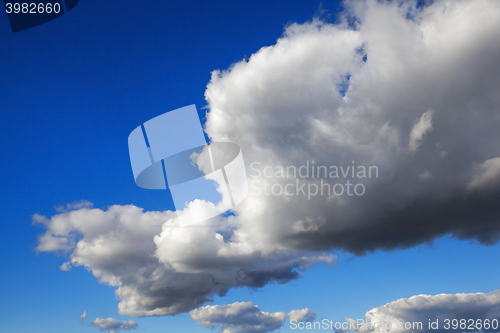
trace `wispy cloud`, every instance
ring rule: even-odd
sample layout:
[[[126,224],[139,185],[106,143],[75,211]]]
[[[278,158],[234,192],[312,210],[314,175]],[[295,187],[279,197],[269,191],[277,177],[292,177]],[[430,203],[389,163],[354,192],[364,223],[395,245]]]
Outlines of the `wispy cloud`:
[[[430,110],[424,113],[423,113],[419,121],[415,124],[411,130],[410,134],[409,151],[415,152],[422,143],[424,136],[428,133],[432,131],[432,120],[433,112],[434,111]]]
[[[86,315],[86,310],[84,310],[84,311],[80,317],[80,323],[81,325],[84,321],[85,323]]]
[[[100,318],[96,318],[95,320],[90,323],[90,326],[97,327],[102,331],[107,330],[111,333],[115,333],[119,330],[131,330],[137,328],[138,324],[134,320],[130,319],[127,321],[119,321],[114,318],[108,318],[104,319]]]

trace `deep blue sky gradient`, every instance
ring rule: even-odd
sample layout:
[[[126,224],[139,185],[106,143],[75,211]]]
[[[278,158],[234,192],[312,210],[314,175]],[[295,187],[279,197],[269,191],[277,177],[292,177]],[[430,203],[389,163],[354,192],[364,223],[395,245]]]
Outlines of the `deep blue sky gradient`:
[[[171,208],[167,191],[143,190],[134,184],[128,153],[127,140],[129,133],[141,123],[167,111],[194,103],[203,114],[205,88],[212,70],[226,69],[234,62],[249,56],[262,47],[274,44],[287,23],[309,21],[319,8],[320,1],[301,0],[245,1],[100,1],[82,0],[70,13],[41,26],[14,34],[10,30],[6,14],[0,14],[0,139],[1,190],[0,211],[0,332],[93,332],[99,329],[78,324],[78,317],[87,308],[89,320],[104,316],[100,309],[116,317],[117,303],[112,288],[98,284],[95,278],[81,267],[65,273],[58,268],[67,258],[35,252],[37,235],[44,230],[31,225],[31,216],[35,213],[51,216],[55,213],[54,206],[85,199],[102,208],[115,204],[134,204],[147,210],[163,210]],[[231,290],[225,298],[215,298],[217,304],[251,300],[265,311],[288,311],[306,306],[331,319],[340,320],[345,316],[360,316],[371,308],[399,298],[424,293],[492,291],[497,288],[498,262],[492,254],[499,252],[499,246],[487,247],[444,238],[432,247],[425,246],[388,253],[382,252],[351,260],[341,253],[338,267],[321,266],[306,272],[304,278],[283,286],[271,285],[260,291],[241,289]],[[208,332],[183,315],[173,317],[136,319],[139,324],[138,332]],[[337,1],[323,1],[323,7],[333,13],[341,9]]]
[[[1,263],[0,286],[0,332],[69,332],[97,330],[78,326],[78,317],[84,309],[89,309],[89,317],[104,317],[96,312],[103,308],[112,315],[117,308],[112,288],[98,284],[95,278],[82,268],[63,273],[58,268],[66,258],[35,252],[36,237],[44,230],[31,226],[31,216],[35,213],[51,216],[55,213],[53,207],[85,198],[101,208],[114,204],[134,204],[148,210],[172,209],[167,191],[144,190],[135,185],[128,156],[127,138],[130,132],[141,123],[167,111],[195,103],[203,116],[204,92],[213,69],[226,69],[234,62],[249,56],[260,48],[274,43],[288,22],[303,22],[312,18],[319,6],[319,1],[98,1],[82,0],[73,10],[57,19],[32,29],[12,34],[6,14],[0,14],[0,111],[2,118],[0,125],[0,181],[2,194],[0,204],[0,251]],[[339,8],[335,1],[324,1],[323,6],[334,11]]]

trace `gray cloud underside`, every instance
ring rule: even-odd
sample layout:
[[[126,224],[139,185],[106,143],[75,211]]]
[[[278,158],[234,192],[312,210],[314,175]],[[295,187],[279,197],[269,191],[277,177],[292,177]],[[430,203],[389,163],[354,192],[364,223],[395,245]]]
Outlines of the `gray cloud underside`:
[[[97,318],[89,324],[90,326],[97,327],[102,331],[107,330],[111,333],[115,333],[119,330],[129,330],[136,329],[138,326],[134,320],[130,319],[127,321],[119,321],[114,318],[107,318],[105,319],[101,318]]]
[[[250,302],[236,302],[228,305],[217,305],[201,307],[190,312],[190,317],[201,325],[207,328],[219,328],[221,333],[265,333],[274,331],[282,326],[286,319],[301,321],[311,321],[316,318],[316,314],[310,310],[306,308],[299,310],[293,310],[287,313],[283,312],[275,312],[273,313],[262,311]]]
[[[314,161],[316,166],[350,166],[353,160],[357,166],[378,166],[379,178],[353,180],[366,186],[365,196],[317,196],[308,200],[299,196],[284,198],[264,197],[253,199],[261,205],[273,207],[272,211],[261,219],[262,230],[269,224],[279,227],[265,228],[281,242],[295,248],[314,250],[340,248],[360,255],[370,251],[409,247],[449,234],[460,239],[474,239],[486,244],[497,243],[500,235],[500,174],[497,161],[500,154],[500,36],[500,2],[482,1],[436,1],[424,10],[414,8],[415,1],[398,2],[346,1],[346,10],[359,20],[355,31],[317,21],[307,24],[289,26],[284,36],[275,45],[261,49],[248,60],[238,62],[227,71],[215,72],[205,93],[210,108],[205,129],[213,140],[237,142],[242,148],[248,167],[257,162],[264,166],[301,166]],[[338,86],[346,83],[346,75],[350,75],[344,98]],[[286,185],[289,180],[266,180],[272,184]],[[325,179],[331,185],[345,180]],[[295,227],[307,220],[309,228]],[[320,181],[308,179],[301,182],[308,184]],[[240,219],[246,219],[244,206]]]
[[[380,332],[407,333],[419,332],[423,333],[430,332],[442,333],[447,332],[498,332],[498,319],[500,315],[500,290],[485,294],[481,293],[426,295],[418,295],[394,301],[368,311],[362,320],[366,323],[359,322],[359,326],[352,325],[350,331],[362,333]],[[460,323],[463,319],[467,320],[466,326],[473,324],[481,328],[460,329]],[[429,321],[437,324],[433,329],[429,329]],[[346,318],[347,322],[356,322],[356,319]],[[405,328],[399,323],[412,323]],[[458,320],[458,326],[452,324],[454,319]],[[418,325],[413,323],[422,323],[421,328],[417,329]],[[485,320],[490,324],[484,328]],[[493,318],[497,320],[496,324],[492,322]],[[350,330],[336,330],[340,332]],[[388,328],[387,322],[391,323]],[[368,320],[371,324],[367,324]]]

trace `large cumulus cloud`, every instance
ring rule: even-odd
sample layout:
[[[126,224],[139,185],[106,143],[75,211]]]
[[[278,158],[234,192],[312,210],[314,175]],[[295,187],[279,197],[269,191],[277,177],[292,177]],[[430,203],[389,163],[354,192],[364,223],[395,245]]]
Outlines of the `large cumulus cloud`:
[[[116,288],[116,294],[120,300],[118,306],[120,314],[133,316],[166,315],[189,311],[210,300],[213,294],[224,295],[230,287],[242,287],[259,288],[271,282],[284,283],[302,276],[300,272],[319,262],[334,264],[334,257],[328,254],[307,252],[288,249],[278,244],[254,244],[245,239],[233,236],[229,242],[224,236],[233,226],[228,222],[217,229],[207,227],[183,228],[173,212],[144,212],[136,206],[112,206],[105,210],[91,208],[88,202],[85,208],[70,210],[74,205],[70,204],[60,213],[49,219],[39,215],[34,215],[34,223],[47,227],[47,232],[39,237],[38,251],[55,251],[69,254],[71,260],[63,264],[61,269],[67,270],[74,266],[82,266],[91,271],[99,281]]]
[[[345,330],[337,330],[337,332],[349,331],[362,333],[377,332],[391,332],[395,333],[406,332],[434,332],[438,333],[447,332],[477,332],[481,331],[492,332],[498,331],[499,324],[498,320],[500,313],[500,290],[489,293],[472,293],[429,295],[418,295],[407,298],[399,299],[368,311],[363,319],[358,320],[350,318],[345,318],[352,328]],[[433,324],[429,328],[429,322]]]
[[[228,70],[214,72],[206,92],[209,109],[205,130],[214,141],[232,141],[241,145],[248,168],[280,165],[299,167],[307,163],[326,166],[377,166],[380,176],[358,180],[367,188],[364,196],[316,196],[310,200],[294,195],[252,197],[239,211],[241,224],[291,247],[313,250],[339,248],[360,254],[370,251],[412,246],[446,234],[462,239],[476,239],[486,244],[497,242],[500,236],[498,158],[500,154],[500,69],[498,62],[500,55],[500,2],[480,0],[476,1],[437,1],[424,8],[416,6],[416,1],[347,1],[342,23],[334,25],[317,20],[304,24],[292,24],[275,45],[263,48],[247,60],[236,63]],[[318,179],[300,179],[301,183],[322,185]],[[267,179],[271,183],[288,184],[290,179]],[[324,179],[332,185],[346,179]],[[263,187],[264,181],[256,181],[253,187]],[[264,177],[255,171],[255,178]]]
[[[249,58],[236,63],[227,70],[214,72],[205,92],[209,110],[205,130],[213,141],[233,141],[241,147],[253,189],[262,187],[265,181],[272,184],[322,185],[321,180],[330,186],[350,180],[361,183],[366,190],[364,195],[318,195],[308,198],[302,195],[250,195],[219,227],[180,228],[173,212],[144,212],[134,205],[94,209],[85,202],[59,209],[59,213],[49,218],[35,215],[34,221],[46,226],[47,232],[39,237],[38,251],[66,252],[71,259],[61,267],[84,266],[102,282],[117,288],[120,314],[139,316],[172,314],[189,311],[208,301],[215,294],[223,295],[232,287],[261,287],[271,282],[285,283],[300,276],[301,272],[318,262],[334,263],[334,258],[326,252],[336,248],[359,254],[374,250],[413,246],[449,233],[460,239],[476,239],[486,244],[497,242],[500,236],[500,171],[500,111],[500,20],[500,2],[494,0],[460,1],[435,1],[427,7],[417,7],[417,1],[367,1],[346,1],[346,10],[335,25],[316,19],[309,23],[289,25],[274,45],[263,48]],[[377,166],[378,177],[350,179],[349,173],[339,178],[267,178],[253,170],[269,166],[302,166],[313,161],[316,166]]]

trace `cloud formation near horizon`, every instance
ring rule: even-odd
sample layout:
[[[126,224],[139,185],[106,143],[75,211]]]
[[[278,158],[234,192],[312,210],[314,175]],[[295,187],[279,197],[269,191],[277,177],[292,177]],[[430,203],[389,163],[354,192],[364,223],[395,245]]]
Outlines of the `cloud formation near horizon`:
[[[254,244],[250,240],[233,238],[229,241],[232,225],[228,222],[226,230],[223,224],[219,229],[207,228],[180,228],[173,212],[146,212],[133,205],[124,206],[114,205],[105,210],[84,208],[55,215],[50,220],[37,214],[33,218],[35,223],[47,227],[47,232],[39,238],[38,251],[49,251],[69,253],[71,260],[62,266],[61,270],[68,270],[73,266],[82,266],[91,271],[100,282],[117,288],[115,293],[120,299],[119,314],[133,316],[166,315],[189,311],[210,300],[214,293],[222,296],[232,287],[260,288],[271,282],[284,283],[300,277],[302,271],[319,262],[334,264],[334,257],[328,254],[287,249],[277,244]]]
[[[97,318],[89,324],[91,326],[100,328],[101,331],[108,330],[109,333],[115,333],[119,330],[129,330],[136,329],[138,325],[134,320],[130,319],[128,321],[124,321],[120,322],[114,318],[107,318],[105,319],[101,318]]]
[[[358,327],[350,332],[366,333],[377,332],[383,333],[388,332],[394,333],[431,332],[439,333],[448,332],[463,332],[480,331],[476,329],[469,330],[460,327],[460,320],[466,319],[466,327],[472,324],[477,325],[481,324],[482,331],[489,332],[498,331],[499,324],[498,319],[500,315],[500,289],[489,293],[470,293],[430,295],[416,295],[407,299],[403,298],[386,304],[368,311],[365,315],[364,323],[360,322],[356,327],[356,319],[346,318],[346,322],[351,323],[351,328]],[[488,324],[489,329],[484,329],[485,319],[489,320]],[[438,324],[429,329],[429,322]],[[459,321],[456,325],[451,321],[455,319]],[[350,330],[337,330],[337,332],[346,332]],[[419,329],[415,323],[422,323]],[[493,318],[497,320],[496,324],[492,322]]]
[[[364,195],[316,195],[309,198],[302,195],[252,195],[216,228],[180,228],[173,212],[146,212],[133,205],[94,209],[86,201],[57,209],[59,213],[49,218],[35,214],[34,222],[45,227],[47,232],[39,237],[38,251],[67,253],[71,259],[61,267],[84,266],[102,282],[114,287],[119,298],[119,313],[136,316],[177,314],[197,308],[217,294],[223,296],[230,287],[260,288],[269,283],[285,283],[300,277],[303,271],[317,263],[335,264],[331,249],[341,249],[360,255],[372,251],[411,247],[450,233],[460,239],[474,239],[486,244],[496,243],[500,236],[499,212],[500,186],[500,68],[497,63],[500,56],[500,2],[483,0],[450,2],[438,1],[424,8],[416,6],[417,1],[384,2],[368,1],[346,1],[346,10],[336,25],[316,19],[311,22],[289,25],[274,45],[263,48],[249,58],[236,63],[227,71],[215,71],[206,91],[208,106],[206,132],[213,141],[231,141],[241,146],[252,187],[264,193],[264,181],[284,187],[291,183],[312,188],[326,183],[330,188],[348,180],[358,182],[366,189]],[[256,174],[255,168],[290,166],[297,168],[314,161],[316,166],[377,166],[377,177],[354,179],[347,173],[339,178],[325,177],[269,178]]]
[[[190,311],[190,317],[203,327],[214,329],[219,328],[221,333],[264,333],[271,332],[281,327],[287,318],[298,321],[311,321],[316,318],[316,314],[310,310],[306,308],[299,310],[293,310],[287,313],[283,312],[275,312],[273,313],[261,311],[258,307],[251,302],[236,302],[228,305],[217,305],[201,307],[197,309]]]

